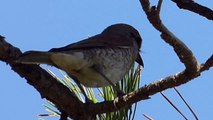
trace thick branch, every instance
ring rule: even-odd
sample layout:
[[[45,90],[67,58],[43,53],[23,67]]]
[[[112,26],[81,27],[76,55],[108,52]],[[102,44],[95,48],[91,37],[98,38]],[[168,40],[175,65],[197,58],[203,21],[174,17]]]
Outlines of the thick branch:
[[[201,5],[197,3],[192,0],[173,0],[171,1],[175,2],[180,9],[185,9],[193,12],[205,17],[210,20],[213,20],[213,10],[212,10],[209,8]]]
[[[200,71],[198,71],[197,75],[193,76],[189,75],[185,70],[175,75],[172,75],[165,78],[149,84],[150,85],[146,85],[136,91],[129,93],[126,95],[117,99],[118,100],[112,101],[102,102],[94,104],[91,104],[90,108],[92,114],[93,113],[99,114],[102,113],[107,113],[112,112],[123,107],[130,105],[139,101],[144,100],[148,98],[148,96],[150,96],[167,89],[184,84],[197,77],[198,77],[203,70],[200,69]],[[114,105],[114,103],[117,107],[117,109],[116,108]]]
[[[73,94],[71,93],[69,89],[59,82],[58,83],[57,79],[50,75],[48,72],[41,68],[37,65],[30,65],[16,64],[12,62],[15,58],[21,54],[22,54],[20,50],[17,48],[8,43],[4,40],[4,37],[0,36],[0,60],[1,60],[9,64],[15,72],[17,72],[20,76],[25,78],[30,85],[31,85],[41,94],[42,98],[45,98],[49,100],[55,104],[59,110],[61,110],[65,111],[70,115],[75,117],[76,115],[83,114],[83,111],[81,111],[83,107],[83,103],[79,101],[77,97]],[[78,109],[75,108],[80,108]]]

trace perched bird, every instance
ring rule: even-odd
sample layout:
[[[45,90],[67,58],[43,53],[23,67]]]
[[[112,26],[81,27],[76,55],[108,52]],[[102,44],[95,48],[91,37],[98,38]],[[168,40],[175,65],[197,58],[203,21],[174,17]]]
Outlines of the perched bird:
[[[50,50],[45,52],[41,51],[28,51],[22,54],[16,61],[16,62],[24,64],[47,64],[58,68],[66,72],[70,77],[74,79],[76,83],[80,86],[81,90],[82,90],[80,83],[87,87],[102,87],[110,85],[114,86],[114,84],[121,80],[130,69],[135,61],[143,66],[143,62],[141,57],[139,53],[142,41],[142,39],[139,33],[136,29],[129,25],[125,24],[115,24],[106,28],[103,32],[99,34],[83,40],[75,43],[70,44],[64,47],[58,48],[54,48]]]

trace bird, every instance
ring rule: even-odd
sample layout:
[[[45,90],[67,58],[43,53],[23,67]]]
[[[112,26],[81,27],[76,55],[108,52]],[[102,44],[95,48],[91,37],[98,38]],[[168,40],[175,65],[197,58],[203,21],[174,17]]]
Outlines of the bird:
[[[45,64],[53,66],[60,69],[64,71],[75,81],[82,91],[83,91],[82,85],[86,87],[96,88],[100,87],[111,86],[115,87],[116,83],[121,80],[130,69],[134,62],[137,62],[139,65],[144,66],[142,58],[140,54],[140,50],[142,43],[142,39],[139,33],[133,26],[123,23],[119,23],[111,25],[103,30],[102,32],[98,34],[85,39],[78,42],[72,43],[66,46],[58,48],[53,48],[48,51],[29,51],[25,52],[20,56],[16,60],[17,63],[26,64]],[[83,92],[84,96],[86,94]]]

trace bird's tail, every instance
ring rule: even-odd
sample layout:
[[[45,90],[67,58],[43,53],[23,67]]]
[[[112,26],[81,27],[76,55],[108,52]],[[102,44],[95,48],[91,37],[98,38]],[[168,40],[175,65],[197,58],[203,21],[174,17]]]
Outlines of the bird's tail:
[[[50,58],[50,54],[49,52],[33,51],[28,51],[24,53],[18,58],[16,58],[18,59],[14,61],[17,63],[28,64],[46,64],[53,65],[53,63]]]

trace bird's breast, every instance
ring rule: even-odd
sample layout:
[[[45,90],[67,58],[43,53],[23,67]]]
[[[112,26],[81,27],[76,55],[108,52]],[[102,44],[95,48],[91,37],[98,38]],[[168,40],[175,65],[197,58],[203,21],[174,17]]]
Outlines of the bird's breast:
[[[137,54],[137,52],[132,49],[128,48],[118,49],[109,48],[105,49],[95,49],[89,50],[84,52],[85,56],[85,58],[92,60],[92,66],[90,66],[90,69],[95,73],[99,75],[92,74],[88,74],[88,77],[93,75],[96,76],[100,75],[102,77],[96,77],[102,79],[98,79],[92,80],[94,79],[89,79],[85,82],[89,82],[89,86],[87,83],[87,86],[92,87],[101,87],[105,86],[110,85],[105,78],[105,77],[113,83],[116,83],[121,80],[128,71],[134,62]]]

